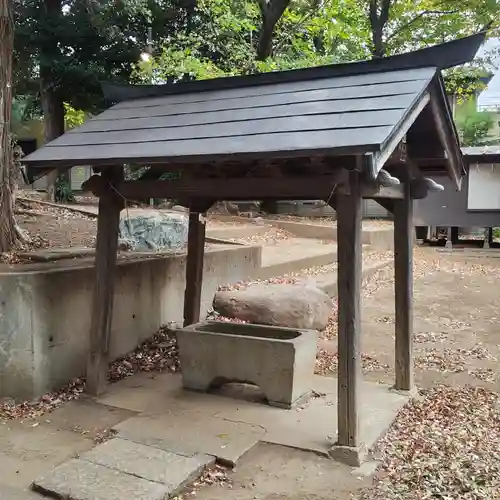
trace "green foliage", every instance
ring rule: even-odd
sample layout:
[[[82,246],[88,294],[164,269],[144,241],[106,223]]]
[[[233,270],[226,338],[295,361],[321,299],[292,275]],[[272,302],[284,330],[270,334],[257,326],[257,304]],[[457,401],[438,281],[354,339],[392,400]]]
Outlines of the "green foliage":
[[[41,111],[36,100],[31,96],[19,95],[13,98],[11,118],[11,130],[15,130],[19,131],[23,129],[30,120],[41,118]]]
[[[65,117],[65,124],[68,129],[74,128],[79,126],[83,124],[86,118],[86,115],[84,111],[76,109],[67,103],[64,103]]]
[[[16,94],[38,95],[40,87],[39,82],[41,74],[50,77],[51,89],[58,92],[62,100],[77,109],[94,112],[104,107],[99,81],[129,82],[133,66],[146,46],[147,30],[151,24],[157,40],[165,41],[181,27],[187,23],[187,2],[158,0],[13,0],[16,30],[14,64],[15,90]],[[47,5],[57,5],[52,9],[47,9]]]
[[[65,179],[59,177],[56,182],[55,189],[55,201],[61,203],[71,203],[75,202],[75,198],[70,185]]]
[[[290,69],[371,58],[372,52],[372,29],[368,9],[371,1],[379,2],[382,0],[338,0],[334,1],[306,0],[291,1],[274,29],[272,56],[263,61],[255,60],[262,19],[257,0],[200,0],[191,11],[191,21],[178,29],[167,41],[159,40],[159,49],[153,59],[135,65],[133,80],[143,83],[168,83],[185,80],[214,78],[224,76]],[[410,0],[390,0],[389,21],[383,27],[384,54],[389,55],[409,51],[471,34],[483,28],[498,12],[497,0],[473,0],[466,2],[455,0],[424,0],[417,2]],[[480,87],[479,79],[470,78],[480,73],[484,75],[484,63],[477,67],[455,70],[449,74],[448,87],[464,99]]]
[[[457,38],[480,30],[493,20],[498,24],[499,0],[493,0],[305,0],[271,0],[287,7],[274,27],[272,37],[272,56],[263,61],[256,61],[259,41],[263,28],[263,12],[260,0],[14,0],[16,27],[15,54],[15,90],[17,95],[37,96],[40,88],[39,79],[42,74],[50,76],[51,88],[56,89],[66,104],[67,126],[77,126],[84,117],[75,115],[71,110],[98,111],[104,105],[98,81],[162,83],[289,69],[365,59],[373,55],[374,26],[369,14],[369,5],[374,4],[380,9],[383,1],[389,5],[389,16],[381,28],[382,51],[386,55],[396,54]],[[484,70],[485,62],[476,68],[460,69],[448,73],[447,86],[464,99],[470,95],[478,81],[468,77]],[[153,30],[153,57],[148,61],[141,61],[141,53],[146,49],[148,26]],[[60,8],[46,9],[49,4],[59,4]]]
[[[445,72],[445,83],[448,94],[456,96],[458,105],[474,99],[486,87],[487,83],[491,77],[491,73],[482,66],[475,63],[474,65],[470,64],[465,66],[451,69]]]
[[[474,100],[460,107],[457,113],[456,123],[463,146],[474,146],[481,145],[487,138],[494,124],[492,113],[485,111],[477,111]]]

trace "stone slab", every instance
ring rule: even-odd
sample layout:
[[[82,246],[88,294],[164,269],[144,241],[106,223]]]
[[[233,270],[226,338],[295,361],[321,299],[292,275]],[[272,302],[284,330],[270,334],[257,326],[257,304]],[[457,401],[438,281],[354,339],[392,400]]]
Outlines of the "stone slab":
[[[266,432],[262,439],[266,442],[315,452],[324,456],[331,456],[331,449],[337,439],[337,379],[332,377],[315,376],[313,388],[320,397],[313,398],[306,405],[287,411],[237,400],[232,409],[223,409],[215,416],[231,420],[235,420],[264,428]],[[364,381],[360,386],[360,425],[361,441],[369,450],[385,432],[399,411],[408,400],[406,396],[392,392],[389,386]]]
[[[0,485],[0,500],[37,500],[37,499],[41,500],[40,496],[30,491],[22,490]]]
[[[136,412],[131,411],[124,409],[100,404],[89,398],[83,398],[78,400],[69,402],[58,408],[49,414],[41,416],[38,420],[42,422],[49,423],[51,427],[61,430],[73,431],[93,439],[99,436],[118,423],[137,414]]]
[[[55,429],[49,424],[28,420],[23,423],[18,421],[12,421],[0,422],[0,484],[18,489],[24,489],[37,477],[45,474],[64,461],[88,450],[94,446],[94,442],[85,435],[74,432]]]
[[[200,476],[204,469],[215,462],[213,457],[206,455],[196,455],[188,457],[153,447],[147,446],[127,440],[115,438],[96,447],[90,451],[80,456],[79,458],[90,462],[151,481],[167,485],[170,495],[174,495],[190,482]]]
[[[69,500],[164,500],[169,492],[168,486],[150,481],[80,459],[72,459],[58,466],[50,473],[33,481],[32,488],[39,493]]]
[[[193,411],[176,414],[142,415],[128,419],[113,428],[119,433],[117,437],[129,440],[149,446],[153,446],[164,450],[187,455],[203,454],[215,456],[219,461],[233,467],[239,458],[264,437],[265,430],[262,426],[233,421],[204,415]]]

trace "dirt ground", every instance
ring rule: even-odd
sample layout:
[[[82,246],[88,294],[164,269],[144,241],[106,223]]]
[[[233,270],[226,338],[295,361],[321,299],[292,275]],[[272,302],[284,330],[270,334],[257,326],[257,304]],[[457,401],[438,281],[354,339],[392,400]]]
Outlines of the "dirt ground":
[[[440,252],[430,248],[420,248],[415,251],[414,321],[416,376],[417,386],[426,388],[441,383],[453,386],[474,385],[500,391],[500,374],[498,362],[500,355],[500,332],[498,328],[500,316],[500,297],[498,283],[500,272],[500,252],[497,258],[486,258]],[[388,269],[381,272],[372,280],[378,284],[372,292],[367,287],[363,304],[363,323],[362,350],[365,355],[372,357],[381,365],[365,372],[366,379],[390,383],[394,381],[394,292],[392,270]]]
[[[500,301],[498,290],[498,279],[500,268],[500,258],[477,258],[459,254],[444,254],[430,248],[417,248],[415,252],[414,319],[415,333],[416,383],[421,388],[428,388],[443,384],[458,387],[477,386],[498,392],[500,388],[500,373],[497,360],[500,355],[500,332],[498,328]],[[232,486],[214,484],[202,487],[195,497],[201,500],[221,498],[228,500],[276,500],[280,499],[345,500],[370,488],[372,478],[352,474],[352,470],[332,461],[297,450],[286,449],[262,443],[245,456],[231,475]],[[362,343],[364,377],[369,380],[392,384],[394,380],[394,308],[392,268],[380,272],[364,286]],[[336,352],[336,338],[322,341],[332,352]],[[482,496],[465,496],[451,494],[447,498],[487,498]],[[491,428],[490,438],[494,440],[495,432]],[[463,432],[468,431],[464,421]],[[421,436],[415,435],[413,439],[418,440]],[[391,496],[379,498],[397,498]]]
[[[435,248],[416,248],[414,262],[414,307],[416,382],[420,388],[430,388],[442,384],[458,388],[472,386],[500,392],[500,373],[498,362],[500,355],[500,295],[498,291],[498,278],[500,274],[500,252],[479,257],[466,253],[444,253]],[[230,482],[215,483],[197,488],[195,497],[202,500],[223,499],[228,500],[347,500],[372,484],[372,478],[352,473],[352,469],[309,453],[262,443],[250,451],[229,474]],[[362,348],[364,377],[369,380],[392,384],[394,379],[394,308],[393,271],[388,267],[370,278],[363,286],[363,315]],[[68,246],[68,233],[76,234],[70,246],[92,246],[95,235],[95,221],[81,216],[61,216],[48,213],[40,215],[21,215],[20,226],[51,241],[53,245]],[[325,375],[334,375],[336,368],[336,326],[328,329],[320,344],[325,353],[325,362],[320,372]],[[66,434],[78,433],[80,442],[87,429],[75,428],[73,418],[63,422]],[[484,428],[484,435],[495,445],[499,430]],[[447,498],[447,496],[373,497],[378,499],[409,498]],[[499,496],[459,496],[449,495],[450,499],[481,498],[495,499]],[[41,433],[41,426],[52,427],[52,413],[35,430]],[[415,423],[413,440],[418,441],[421,423]],[[24,476],[12,486],[24,485],[28,475]],[[7,449],[4,440],[0,432],[0,449]],[[85,439],[82,448],[93,445]],[[434,473],[439,474],[439,466],[434,466]],[[494,467],[499,468],[500,456]],[[464,425],[466,438],[468,430]],[[500,437],[497,444],[500,450]]]
[[[229,500],[348,500],[352,493],[370,485],[371,479],[365,476],[353,474],[351,468],[311,453],[264,443],[260,443],[243,457],[230,477],[231,484],[216,484],[203,487],[196,493],[196,498],[202,500],[218,500],[222,498]]]

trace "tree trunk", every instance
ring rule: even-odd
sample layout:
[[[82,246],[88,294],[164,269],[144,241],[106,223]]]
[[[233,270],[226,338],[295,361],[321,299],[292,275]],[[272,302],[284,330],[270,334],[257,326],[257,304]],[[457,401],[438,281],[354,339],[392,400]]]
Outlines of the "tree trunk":
[[[10,126],[12,103],[12,65],[13,39],[14,35],[12,13],[12,0],[0,0],[0,120],[0,253],[11,251],[17,240],[16,227],[14,216],[14,196],[15,178],[13,170],[13,162],[12,147],[10,139]]]
[[[44,136],[45,144],[64,134],[65,128],[64,118],[65,118],[63,102],[57,91],[51,88],[50,78],[45,75],[43,77],[41,71],[41,101],[44,118]],[[47,174],[47,193],[46,197],[48,201],[55,202],[55,186],[58,176],[66,171],[61,172],[57,169]]]
[[[260,61],[264,61],[272,55],[272,44],[275,27],[283,15],[291,0],[259,0],[259,6],[260,8],[262,21],[260,31],[256,57]]]
[[[383,35],[384,35],[384,30],[389,20],[390,15],[391,1],[393,0],[370,0],[369,7],[369,17],[372,35],[372,57],[375,59],[384,57],[386,52],[386,46]]]
[[[44,117],[44,136],[45,144],[64,134],[65,130],[65,119],[64,104],[52,71],[52,66],[45,63],[40,66],[41,103]],[[50,39],[40,45],[40,61],[57,61],[60,57],[60,49],[51,37]],[[55,22],[62,14],[61,0],[44,0],[43,3],[44,14],[46,18]],[[47,175],[47,201],[55,201],[55,185],[59,175],[64,175],[66,170],[60,171],[56,170]]]

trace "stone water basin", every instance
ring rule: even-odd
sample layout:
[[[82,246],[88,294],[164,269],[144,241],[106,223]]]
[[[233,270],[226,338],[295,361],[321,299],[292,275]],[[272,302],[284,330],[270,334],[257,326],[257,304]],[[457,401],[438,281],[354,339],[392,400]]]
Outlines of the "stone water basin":
[[[318,331],[261,325],[212,321],[205,321],[180,329],[176,332],[182,371],[184,389],[204,392],[230,382],[247,383],[257,385],[265,395],[269,405],[288,408],[307,399],[312,387],[315,365],[317,339]]]

